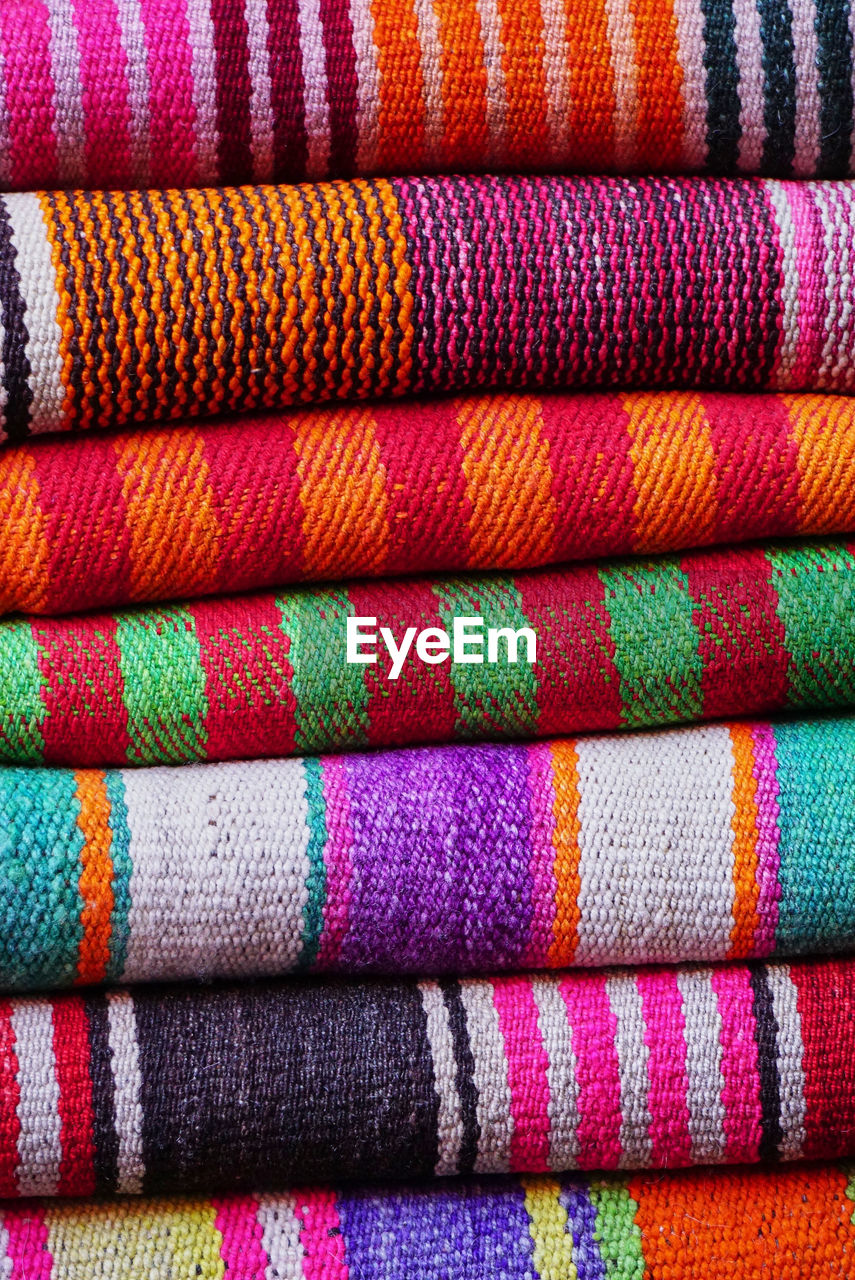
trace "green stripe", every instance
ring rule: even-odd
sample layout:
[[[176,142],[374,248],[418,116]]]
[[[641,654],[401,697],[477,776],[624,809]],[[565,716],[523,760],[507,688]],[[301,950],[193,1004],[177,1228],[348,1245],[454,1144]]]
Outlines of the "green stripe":
[[[526,644],[519,645],[518,660],[514,665],[508,662],[505,641],[499,643],[499,662],[487,663],[487,629],[505,627],[515,630],[531,626],[522,608],[522,597],[511,577],[499,576],[490,578],[455,578],[434,584],[433,590],[439,602],[440,624],[452,638],[454,618],[481,616],[484,620],[482,648],[471,648],[470,652],[482,654],[482,664],[450,663],[449,670],[454,693],[457,736],[463,738],[490,737],[498,734],[520,736],[536,732],[539,715],[537,698],[539,685],[536,668],[528,662]]]
[[[365,678],[367,666],[346,662],[346,617],[357,615],[344,589],[316,589],[290,592],[279,597],[276,603],[282,615],[282,629],[290,640],[289,659],[293,669],[292,688],[296,701],[296,747],[298,751],[314,752],[366,745],[369,739],[368,708],[370,697]]]
[[[590,1184],[590,1200],[597,1213],[594,1235],[599,1247],[608,1280],[643,1280],[645,1272],[641,1231],[635,1221],[638,1205],[625,1186],[617,1184],[597,1181]]]
[[[659,560],[609,564],[598,570],[610,619],[609,632],[615,647],[614,664],[619,676],[623,723],[637,727],[699,718],[702,711],[702,679],[704,664],[700,653],[699,636],[695,621],[696,606],[690,594],[688,579],[676,557],[663,557]]]
[[[206,739],[205,722],[207,714],[206,682],[193,615],[187,607],[175,606],[119,613],[116,619],[116,640],[120,650],[120,668],[123,684],[123,698],[128,718],[129,744],[126,757],[133,763],[188,761],[205,758]]]
[[[785,631],[785,646],[788,652],[789,704],[795,707],[852,705],[855,699],[855,560],[839,541],[771,547],[766,555],[771,567],[771,582],[778,596],[777,612]]]
[[[122,773],[117,770],[109,770],[105,776],[105,787],[110,805],[110,815],[109,824],[111,832],[110,855],[113,867],[113,880],[112,884],[114,903],[111,914],[110,953],[106,971],[106,981],[119,981],[123,974],[130,931],[129,918],[131,903],[131,877],[132,873],[131,840]]]
[[[307,820],[310,834],[307,848],[308,872],[306,881],[307,899],[303,917],[302,948],[298,962],[300,968],[309,968],[314,964],[317,957],[323,926],[323,909],[326,897],[326,871],[324,852],[327,840],[326,808],[323,791],[323,777],[321,761],[315,758],[305,758],[302,763],[306,784]]]
[[[0,623],[0,640],[2,644],[3,660],[0,664],[0,756],[10,761],[41,763],[44,750],[44,741],[41,730],[46,714],[43,696],[43,680],[39,668],[39,647],[29,622],[16,619]]]
[[[847,1180],[847,1184],[845,1190],[845,1195],[853,1204],[853,1211],[850,1218],[850,1223],[855,1227],[855,1166],[850,1161],[842,1166],[842,1171]]]

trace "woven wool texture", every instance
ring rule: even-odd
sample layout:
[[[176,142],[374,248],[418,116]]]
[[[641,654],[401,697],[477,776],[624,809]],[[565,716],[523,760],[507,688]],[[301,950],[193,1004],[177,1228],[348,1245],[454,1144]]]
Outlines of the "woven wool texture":
[[[0,21],[0,181],[5,187],[186,185],[404,170],[554,167],[573,170],[716,170],[841,177],[852,169],[852,15],[847,0],[638,0],[630,5],[603,0],[354,0],[256,0],[163,0],[158,4],[109,0],[59,9],[47,0],[4,0]]]
[[[743,723],[529,744],[434,747],[340,757],[114,771],[0,768],[0,989],[35,989],[83,983],[271,975],[307,968],[355,973],[478,973],[498,969],[743,958],[855,949],[855,718],[783,724]]]
[[[503,576],[378,581],[58,619],[0,621],[0,758],[12,763],[55,763],[74,767],[220,760],[459,739],[546,736],[572,732],[642,727],[791,708],[829,708],[855,705],[855,557],[844,542],[807,542],[688,553],[682,557],[619,561]],[[453,629],[454,616],[481,616],[485,629],[530,629],[536,636],[536,663],[529,664],[524,637],[514,664],[506,662],[507,643],[497,640],[497,662],[469,663],[427,664],[412,648],[394,682],[383,643],[373,666],[346,662],[346,617],[376,617],[400,643],[407,627]]]
[[[55,613],[317,580],[413,572],[528,568],[546,563],[803,533],[826,534],[855,531],[855,401],[849,397],[672,393],[519,395],[509,394],[316,409],[223,422],[81,438],[72,451],[61,441],[40,440],[0,452],[0,612]]]
[[[806,963],[647,968],[481,979],[322,981],[225,987],[145,988],[7,1000],[0,1007],[0,1189],[5,1196],[232,1190],[285,1186],[296,1177],[314,1180],[655,1167],[851,1155],[855,1146],[855,960]]]
[[[851,184],[661,179],[491,178],[460,177],[209,190],[11,195],[0,201],[0,295],[3,365],[0,381],[0,434],[13,441],[33,432],[133,423],[322,400],[496,387],[692,386],[784,390],[851,390],[855,384],[855,287],[848,263],[855,238],[855,198]]]
[[[0,1209],[0,1264],[9,1280],[136,1280],[143,1275],[188,1280],[413,1280],[413,1259],[423,1280],[598,1280],[770,1280],[846,1280],[855,1264],[855,1180],[848,1165],[828,1164],[808,1168],[691,1171],[593,1179],[574,1177],[464,1181],[442,1188],[296,1190],[285,1194],[234,1196],[216,1199],[155,1199],[100,1203],[29,1202]]]

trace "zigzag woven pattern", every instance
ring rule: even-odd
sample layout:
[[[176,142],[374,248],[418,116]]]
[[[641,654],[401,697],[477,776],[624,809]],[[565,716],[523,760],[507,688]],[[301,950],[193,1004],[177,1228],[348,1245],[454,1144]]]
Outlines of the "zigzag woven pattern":
[[[33,989],[84,983],[272,975],[305,968],[362,973],[481,973],[496,969],[723,959],[855,949],[855,718],[779,724],[745,723],[526,744],[435,747],[344,757],[114,771],[0,768],[0,989]]]
[[[0,23],[0,183],[6,186],[182,185],[402,170],[555,167],[572,170],[716,170],[841,177],[852,169],[854,19],[847,0],[635,0],[631,5],[608,0],[397,0],[174,0],[89,3],[59,10],[47,0],[4,0]]]
[[[855,706],[855,549],[842,542],[804,542],[605,563],[503,576],[370,582],[61,619],[6,619],[0,626],[0,758],[13,763],[56,763],[74,767],[230,759],[458,739],[540,736],[765,713],[776,709]],[[529,645],[523,636],[515,665],[506,661],[507,641],[496,639],[497,662],[427,664],[412,647],[395,681],[382,646],[374,666],[346,661],[346,619],[375,616],[400,645],[407,627],[452,631],[454,617],[480,616],[487,631],[530,629],[536,638],[536,662],[525,661]]]
[[[855,400],[848,397],[671,393],[507,395],[295,411],[290,414],[79,439],[75,448],[45,440],[7,449],[0,457],[0,612],[55,613],[315,580],[463,569],[526,568],[553,562],[799,534],[826,534],[855,531]]]
[[[855,960],[599,971],[486,979],[335,981],[214,988],[118,989],[102,994],[12,999],[0,1005],[0,1189],[5,1196],[234,1190],[287,1185],[296,1177],[315,1180],[648,1167],[851,1155],[855,1149]]]
[[[3,368],[0,384],[0,434],[17,441],[28,432],[110,426],[322,400],[495,387],[695,386],[784,390],[849,390],[855,387],[855,285],[840,265],[855,252],[855,193],[848,183],[805,184],[750,181],[460,177],[209,190],[11,195],[0,201],[0,292]]]
[[[211,1199],[159,1199],[77,1203],[33,1201],[0,1209],[0,1264],[9,1280],[137,1280],[142,1276],[169,1276],[177,1280],[412,1280],[415,1257],[420,1280],[610,1280],[770,1280],[847,1280],[855,1263],[855,1179],[847,1165],[827,1164],[808,1168],[691,1171],[617,1178],[516,1178],[403,1189],[298,1190],[278,1195],[250,1195]]]

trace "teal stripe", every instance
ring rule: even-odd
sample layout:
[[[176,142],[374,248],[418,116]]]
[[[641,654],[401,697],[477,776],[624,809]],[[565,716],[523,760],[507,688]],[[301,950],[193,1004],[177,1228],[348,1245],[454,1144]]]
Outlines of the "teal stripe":
[[[788,652],[789,704],[795,707],[851,706],[855,700],[855,561],[840,542],[817,542],[772,547],[766,554],[771,567],[770,581],[778,596],[777,612],[785,631],[785,647]]]
[[[323,925],[323,911],[326,895],[326,870],[324,854],[328,836],[326,821],[326,806],[323,791],[323,774],[321,760],[314,758],[305,758],[302,762],[306,783],[306,794],[310,835],[307,850],[309,869],[307,879],[307,901],[303,918],[302,947],[298,964],[300,968],[309,968],[316,962]]]
[[[105,775],[105,787],[110,805],[110,826],[112,834],[110,853],[113,866],[113,884],[114,906],[111,914],[110,955],[106,971],[106,981],[119,981],[123,975],[130,929],[129,918],[131,903],[131,877],[132,873],[131,840],[122,773],[117,770],[110,770]]]

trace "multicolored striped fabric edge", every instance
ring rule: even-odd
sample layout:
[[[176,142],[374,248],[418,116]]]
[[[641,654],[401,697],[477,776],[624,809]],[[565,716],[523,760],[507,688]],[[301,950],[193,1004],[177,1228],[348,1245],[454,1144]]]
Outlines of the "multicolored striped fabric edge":
[[[773,724],[746,722],[538,743],[420,748],[372,754],[121,771],[0,768],[0,990],[29,990],[95,983],[259,977],[309,969],[347,973],[467,974],[509,969],[734,959],[855,950],[855,718]]]
[[[483,979],[316,981],[217,987],[115,989],[107,993],[10,998],[0,1003],[0,1167],[3,1196],[232,1191],[287,1185],[296,1178],[317,1181],[681,1166],[847,1156],[855,1153],[855,960],[569,972]]]
[[[648,560],[618,560],[507,576],[382,580],[56,619],[0,620],[0,758],[10,763],[57,764],[77,767],[223,760],[429,742],[525,737],[651,726],[793,709],[855,706],[855,560],[849,543],[807,541],[702,551]],[[453,632],[459,618],[482,619],[464,657],[483,659],[473,664],[434,650],[424,661],[412,643],[395,680],[378,628],[386,627],[399,646],[407,628]],[[347,661],[347,619],[360,618],[362,656],[376,662]]]
[[[488,388],[696,387],[788,391],[851,391],[855,386],[853,276],[847,266],[855,250],[855,192],[849,183],[791,183],[766,180],[445,177],[212,189],[22,194],[0,197],[0,437],[18,442],[31,432],[109,427],[321,401]]]
[[[45,0],[5,0],[0,18],[0,178],[2,187],[195,185],[221,182],[287,180],[377,172],[514,168],[635,171],[703,169],[841,177],[853,171],[853,17],[847,0],[775,0],[749,5],[736,0],[489,0],[109,0],[61,5]]]
[[[548,563],[804,534],[828,535],[855,531],[855,400],[847,396],[665,393],[519,395],[515,393],[307,410],[212,423],[81,437],[72,451],[63,441],[37,440],[0,452],[0,611],[49,614],[314,581],[408,573],[531,568]]]

